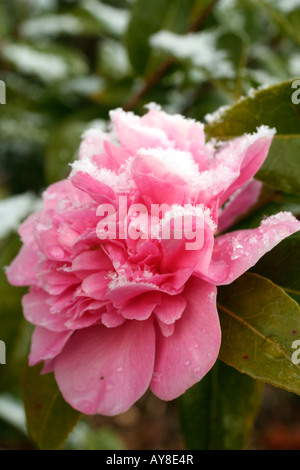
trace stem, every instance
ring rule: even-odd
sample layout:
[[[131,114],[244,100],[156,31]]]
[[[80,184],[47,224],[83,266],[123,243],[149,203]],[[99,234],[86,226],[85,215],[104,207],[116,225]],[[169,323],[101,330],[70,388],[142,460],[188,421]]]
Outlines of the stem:
[[[147,78],[145,82],[137,93],[132,96],[124,106],[124,111],[130,111],[134,109],[138,104],[141,99],[151,90],[160,79],[169,69],[173,65],[174,61],[173,57],[169,57],[163,61],[159,67]]]
[[[172,57],[167,57],[156,70],[152,73],[146,78],[144,83],[140,89],[127,101],[123,107],[125,111],[130,111],[134,109],[138,104],[143,97],[152,89],[159,80],[163,77],[176,61],[176,59]],[[218,0],[213,0],[210,4],[199,16],[199,17],[192,21],[184,34],[186,34],[197,31],[202,28],[212,11]]]

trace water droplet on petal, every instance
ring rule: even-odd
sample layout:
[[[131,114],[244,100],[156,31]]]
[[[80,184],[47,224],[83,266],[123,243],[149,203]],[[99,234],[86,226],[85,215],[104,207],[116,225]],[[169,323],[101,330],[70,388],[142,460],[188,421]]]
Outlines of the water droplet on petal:
[[[159,383],[161,379],[162,374],[160,373],[153,372],[152,380],[155,382]]]
[[[112,383],[107,383],[105,387],[105,390],[108,391],[112,391],[114,387]]]
[[[50,256],[51,257],[58,260],[62,259],[64,256],[64,250],[61,248],[57,246],[53,246],[48,249],[48,252]]]
[[[115,370],[120,373],[123,372],[123,367],[119,367]]]
[[[189,366],[191,362],[192,361],[188,360],[185,362],[185,366]]]

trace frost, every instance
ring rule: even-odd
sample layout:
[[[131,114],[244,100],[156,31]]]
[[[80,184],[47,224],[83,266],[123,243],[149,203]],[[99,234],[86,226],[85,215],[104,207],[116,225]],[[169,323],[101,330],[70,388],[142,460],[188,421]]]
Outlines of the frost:
[[[230,18],[230,25],[231,29],[236,30],[243,31],[246,29],[245,20],[245,16],[242,9],[241,10],[240,5],[237,0],[222,0],[221,2],[217,2],[214,12],[220,23],[222,24],[228,25],[228,18]]]
[[[205,207],[201,204],[194,206],[190,204],[187,204],[183,206],[174,204],[165,214],[161,222],[161,226],[169,225],[170,221],[177,217],[193,216],[197,217],[202,218],[207,222],[213,232],[214,230],[215,232],[216,226],[211,216],[211,212],[209,208]]]
[[[57,6],[57,0],[27,0],[27,5],[31,12],[54,11],[53,10],[58,7]]]
[[[132,159],[128,159],[126,166],[120,166],[120,172],[118,173],[106,168],[99,168],[94,161],[84,155],[81,159],[76,161],[71,165],[72,169],[71,173],[69,177],[71,178],[78,172],[87,173],[98,181],[111,187],[116,193],[129,192],[136,187],[131,175],[130,168]],[[91,129],[87,132],[91,133]]]
[[[32,212],[39,209],[41,206],[41,200],[34,195],[30,193],[26,193],[14,196],[4,199],[0,201],[0,218],[1,222],[0,227],[0,240],[7,236],[11,232],[17,230],[22,220]]]
[[[77,93],[83,95],[89,96],[101,92],[104,88],[104,81],[101,77],[93,76],[74,77],[63,83],[61,87],[61,92],[65,94],[72,93]]]
[[[27,435],[26,418],[25,411],[22,402],[15,398],[16,397],[7,393],[0,395],[0,418],[6,422],[12,425],[20,431]]]
[[[143,148],[138,151],[137,155],[153,156],[155,158],[161,161],[168,171],[172,172],[180,176],[187,181],[191,181],[198,172],[198,165],[194,162],[192,154],[189,152],[170,148],[166,149],[152,148]]]
[[[2,53],[4,57],[11,62],[21,71],[25,73],[33,73],[43,80],[48,81],[58,80],[64,78],[68,75],[69,70],[68,66],[63,58],[51,53],[46,53],[36,50],[29,46],[23,45],[8,44],[3,47]]]
[[[117,35],[122,35],[126,31],[129,20],[129,11],[122,9],[113,7],[95,0],[85,0],[81,2],[81,7],[93,15],[98,21],[102,23],[105,28],[110,32]]]
[[[154,48],[168,52],[180,59],[187,59],[191,61],[194,66],[203,68],[210,74],[217,78],[233,78],[235,74],[234,70],[225,50],[218,50],[217,47],[218,31],[207,31],[199,33],[191,33],[184,35],[178,35],[168,31],[161,31],[151,36],[150,41],[151,44]]]
[[[102,67],[104,70],[104,75],[106,71],[111,76],[115,78],[119,78],[130,74],[131,68],[128,56],[127,51],[123,45],[116,41],[109,39],[107,39],[101,43],[100,56]]]
[[[230,108],[232,106],[228,105],[224,105],[220,107],[217,110],[212,113],[209,113],[204,116],[204,118],[206,121],[206,122],[210,124],[216,122],[221,122],[223,117]]]
[[[71,34],[79,34],[82,30],[82,26],[80,20],[71,14],[51,15],[50,14],[45,16],[31,19],[23,23],[20,31],[23,36],[28,37],[34,37],[48,35],[50,36],[64,33]]]
[[[148,148],[138,150],[138,155],[152,156],[160,160],[168,171],[179,176],[186,181],[190,188],[196,191],[202,191],[209,190],[212,192],[212,196],[216,194],[231,181],[234,176],[233,172],[229,166],[221,163],[215,168],[203,171],[199,171],[198,166],[194,161],[191,153],[186,151],[182,151],[170,148],[168,149],[156,149]]]
[[[263,137],[273,138],[276,133],[276,129],[274,128],[270,128],[267,126],[263,125],[258,127],[257,128],[257,132],[252,134],[246,134],[248,142],[248,145],[250,145],[257,140]]]
[[[291,212],[283,211],[264,219],[261,223],[261,227],[271,226],[275,225],[275,227],[278,223],[282,223],[293,222],[294,218]]]
[[[300,54],[298,53],[294,53],[289,57],[288,62],[290,74],[290,76],[295,77],[299,76],[300,74]]]
[[[232,240],[232,247],[231,260],[235,260],[240,258],[243,254],[243,250],[244,248],[242,244],[240,244],[240,243],[236,237],[232,237],[231,242]]]
[[[205,121],[210,124],[223,122],[222,121],[228,110],[232,109],[232,105],[224,105],[220,107],[217,110],[212,113],[209,113],[204,116]],[[244,101],[248,98],[254,99],[256,97],[257,93],[261,91],[269,88],[269,84],[267,83],[268,84],[263,84],[256,88],[257,89],[251,88],[248,90],[248,94],[246,96],[242,96],[234,102],[234,106]]]
[[[118,273],[114,272],[110,272],[109,271],[108,276],[111,280],[108,285],[108,289],[111,290],[121,287],[130,286],[141,286],[150,287],[154,289],[152,290],[159,290],[158,286],[152,283],[146,281],[150,278],[148,274],[147,273],[143,280],[143,278],[136,278],[136,280],[129,280],[125,274]]]
[[[93,135],[93,133],[97,134],[102,133],[100,134],[108,136],[107,130],[108,126],[108,122],[107,120],[98,118],[100,119],[95,119],[89,122],[86,129],[81,137],[84,138],[87,136],[89,137]]]
[[[295,10],[296,9],[300,8],[300,0],[267,0],[267,4],[268,3],[282,12],[287,14]]]

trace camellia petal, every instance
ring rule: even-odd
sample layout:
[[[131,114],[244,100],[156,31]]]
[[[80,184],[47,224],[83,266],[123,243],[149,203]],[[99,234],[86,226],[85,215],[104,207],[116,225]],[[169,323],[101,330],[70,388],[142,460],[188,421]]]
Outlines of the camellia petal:
[[[243,214],[247,213],[247,210],[251,208],[257,201],[261,192],[263,184],[259,181],[253,179],[248,182],[233,195],[220,212],[218,223],[218,229],[220,233],[226,230]]]
[[[164,400],[171,400],[176,398],[201,379],[212,367],[218,356],[221,338],[220,325],[216,305],[216,287],[192,276],[188,282],[184,294],[187,302],[187,306],[180,320],[175,323],[174,333],[166,338],[159,331],[157,335],[156,357],[153,377],[151,383],[151,389],[155,395]]]
[[[269,217],[263,221],[259,227],[255,229],[241,230],[228,233],[220,236],[216,238],[212,260],[207,271],[196,271],[199,276],[217,285],[224,285],[232,282],[257,263],[260,258],[283,240],[300,229],[300,222],[288,212],[283,212]]]
[[[73,331],[71,330],[60,332],[54,332],[42,327],[39,326],[35,327],[32,337],[31,348],[29,358],[29,365],[32,366],[44,360],[54,359],[62,350],[66,343],[73,333]]]
[[[300,229],[300,223],[289,213],[281,213],[264,220],[258,228],[224,233],[257,199],[261,185],[252,179],[267,156],[275,131],[262,125],[255,133],[220,142],[205,142],[204,124],[178,115],[170,115],[153,103],[142,117],[118,109],[110,113],[112,128],[107,132],[93,128],[84,132],[78,158],[74,161],[69,178],[51,185],[44,191],[42,208],[28,217],[19,230],[23,246],[7,270],[7,276],[12,285],[29,285],[29,292],[22,298],[24,317],[35,326],[31,344],[30,365],[44,361],[42,373],[54,372],[57,383],[65,399],[72,407],[86,414],[116,415],[125,411],[142,396],[150,385],[153,393],[164,400],[172,400],[204,377],[218,357],[221,335],[216,303],[217,285],[230,283],[256,263],[260,257],[282,240]]]
[[[153,321],[149,320],[142,322],[131,320],[116,328],[106,328],[102,326],[94,326],[76,333],[68,342],[66,346],[55,362],[55,378],[64,397],[74,408],[86,414],[114,415],[124,412],[137,400],[144,394],[148,387],[152,376],[155,353],[155,337]]]

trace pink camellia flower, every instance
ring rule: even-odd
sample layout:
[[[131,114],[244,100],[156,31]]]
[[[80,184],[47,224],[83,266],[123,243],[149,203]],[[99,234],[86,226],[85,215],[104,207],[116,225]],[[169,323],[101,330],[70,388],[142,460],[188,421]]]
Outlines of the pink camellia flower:
[[[205,142],[204,128],[202,124],[178,115],[169,115],[153,104],[142,118],[118,109],[111,112],[112,130],[108,132],[92,129],[86,132],[69,178],[52,185],[45,192],[43,209],[31,215],[19,229],[24,246],[7,270],[8,280],[15,285],[30,285],[30,291],[23,298],[24,316],[35,326],[29,360],[30,366],[44,361],[43,373],[53,371],[58,385],[66,401],[85,414],[115,415],[124,412],[150,388],[154,394],[164,400],[173,400],[203,378],[216,361],[219,351],[221,334],[216,302],[217,286],[230,283],[256,263],[258,259],[282,240],[300,229],[300,223],[289,213],[280,213],[265,219],[258,228],[224,233],[236,218],[256,201],[261,184],[252,179],[266,158],[275,131],[263,126],[251,135],[245,135],[225,143]],[[179,233],[177,222],[183,219],[191,224],[183,233]],[[169,236],[162,236],[165,226],[169,227]],[[154,229],[149,236],[149,225]]]

